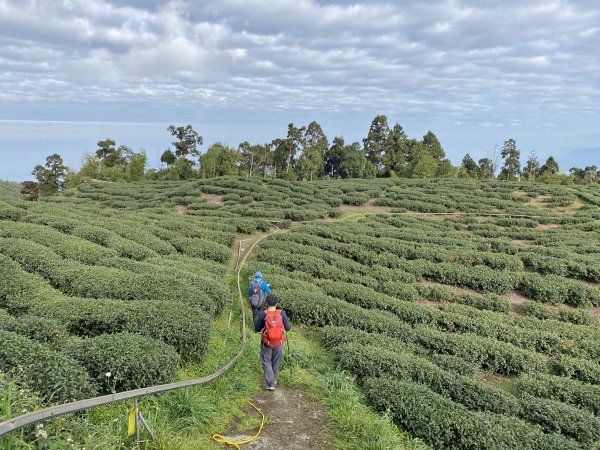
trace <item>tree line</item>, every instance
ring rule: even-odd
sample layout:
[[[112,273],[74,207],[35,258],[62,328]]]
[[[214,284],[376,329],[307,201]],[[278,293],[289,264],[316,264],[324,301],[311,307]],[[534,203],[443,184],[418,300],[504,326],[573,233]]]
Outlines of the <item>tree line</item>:
[[[179,126],[170,125],[167,129],[174,139],[171,146],[161,154],[161,169],[147,169],[148,158],[143,150],[136,152],[125,145],[117,145],[114,139],[108,138],[97,142],[97,151],[85,155],[81,168],[77,171],[66,168],[59,154],[49,155],[44,165],[37,165],[32,172],[36,180],[22,182],[22,192],[31,199],[61,191],[87,181],[187,180],[197,178],[209,178],[228,175],[296,180],[390,177],[492,179],[515,181],[520,180],[567,184],[599,182],[600,172],[595,164],[582,168],[573,167],[569,171],[569,175],[562,173],[556,160],[551,156],[541,165],[534,151],[529,154],[523,167],[521,163],[521,152],[513,138],[506,140],[501,148],[493,148],[487,156],[476,161],[467,153],[458,167],[452,164],[435,134],[430,130],[420,139],[410,138],[398,122],[390,128],[386,115],[377,115],[372,121],[367,135],[361,142],[346,143],[342,136],[335,137],[331,143],[316,120],[301,128],[289,123],[286,136],[261,145],[244,141],[235,148],[216,142],[203,153],[199,149],[204,139],[191,125]]]

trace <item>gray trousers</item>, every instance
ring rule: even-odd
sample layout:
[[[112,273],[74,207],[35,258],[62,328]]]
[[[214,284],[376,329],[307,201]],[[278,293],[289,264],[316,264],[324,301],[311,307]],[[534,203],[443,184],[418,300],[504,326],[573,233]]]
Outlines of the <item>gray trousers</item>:
[[[264,373],[267,386],[272,387],[274,386],[279,372],[283,354],[283,347],[275,348],[268,347],[261,341],[260,359],[263,366]]]

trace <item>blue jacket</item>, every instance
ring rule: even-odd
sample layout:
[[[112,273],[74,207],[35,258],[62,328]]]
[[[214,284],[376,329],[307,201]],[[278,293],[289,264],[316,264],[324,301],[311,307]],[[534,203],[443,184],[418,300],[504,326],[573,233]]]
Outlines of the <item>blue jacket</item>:
[[[264,310],[261,310],[254,325],[255,329],[255,332],[261,332],[265,325],[265,320],[266,314]],[[285,311],[281,311],[281,316],[285,330],[290,332],[291,325]]]
[[[250,282],[247,289],[247,293],[248,297],[250,297],[252,293],[252,285],[257,282],[261,282],[261,286],[262,290],[265,295],[269,295],[271,293],[271,289],[270,288],[266,282],[260,278],[256,278],[251,282]]]

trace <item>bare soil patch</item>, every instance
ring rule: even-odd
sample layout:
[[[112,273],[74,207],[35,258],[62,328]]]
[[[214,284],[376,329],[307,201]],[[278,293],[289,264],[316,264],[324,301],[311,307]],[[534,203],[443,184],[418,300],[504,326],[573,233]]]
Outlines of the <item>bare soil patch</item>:
[[[506,388],[510,381],[511,377],[489,372],[483,371],[475,371],[474,377],[493,387],[500,388]]]
[[[509,302],[509,304],[514,305],[521,305],[528,301],[530,299],[529,298],[517,291],[513,290],[514,291],[510,291],[507,295]]]
[[[555,211],[561,213],[574,213],[581,209],[581,207],[584,205],[578,203],[565,207],[556,207],[552,209]]]
[[[184,205],[176,205],[175,209],[177,214],[181,214],[182,215],[187,213],[188,209],[188,207]]]
[[[562,226],[558,224],[538,224],[537,227],[538,229],[543,230],[547,230],[559,228]]]
[[[422,298],[416,303],[418,303],[425,306],[432,307],[437,307],[445,305],[450,305],[451,303],[452,302],[444,301],[440,301],[438,302],[429,300]]]
[[[388,213],[392,212],[393,208],[385,206],[379,206],[375,204],[375,199],[370,199],[366,204],[357,206],[358,205],[352,205],[344,204],[340,205],[337,209],[343,212],[353,212],[376,213]]]
[[[521,245],[532,245],[536,242],[533,240],[512,240],[513,243]]]
[[[221,205],[224,203],[223,196],[214,194],[202,193],[201,198],[205,199],[208,203]]]
[[[551,196],[549,195],[538,195],[529,201],[528,203],[532,204],[536,204],[538,205],[551,198]]]
[[[411,217],[425,218],[429,219],[440,220],[444,220],[449,217],[464,217],[465,213],[460,212],[440,213],[429,213],[412,211],[408,211],[402,214]]]
[[[467,294],[479,297],[483,297],[483,294],[477,291],[472,289],[449,285],[432,281],[427,280],[423,280],[418,283],[429,286],[442,286],[446,287],[450,289],[455,293],[459,295],[463,294]]]
[[[266,423],[260,436],[254,441],[243,446],[244,450],[272,450],[276,449],[297,450],[327,450],[333,448],[333,440],[330,434],[328,416],[319,403],[313,400],[303,391],[280,386],[274,391],[264,391],[251,401],[266,415]],[[256,430],[239,430],[239,421],[231,423],[225,438],[234,441],[240,441],[251,438]],[[245,405],[244,411],[249,417],[259,415],[250,405]],[[231,448],[224,445],[223,448]]]

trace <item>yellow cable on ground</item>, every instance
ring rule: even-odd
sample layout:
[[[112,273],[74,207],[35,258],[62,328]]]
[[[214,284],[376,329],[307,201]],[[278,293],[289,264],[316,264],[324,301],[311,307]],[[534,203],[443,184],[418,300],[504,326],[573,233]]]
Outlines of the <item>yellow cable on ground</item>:
[[[227,439],[220,434],[213,434],[212,438],[215,442],[222,443],[235,447],[237,450],[241,450],[239,446],[247,444],[253,441],[258,438],[261,433],[265,423],[265,416],[259,408],[251,402],[246,402],[251,405],[254,409],[260,413],[262,417],[261,424],[258,431],[255,436],[249,439],[242,441],[235,442]]]

